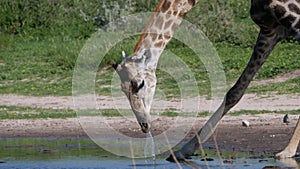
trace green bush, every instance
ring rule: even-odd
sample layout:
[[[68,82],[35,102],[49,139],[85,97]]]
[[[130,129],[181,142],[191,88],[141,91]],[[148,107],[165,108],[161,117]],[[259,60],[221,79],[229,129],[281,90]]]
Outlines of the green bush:
[[[253,46],[255,41],[258,30],[257,26],[253,23],[251,19],[249,14],[250,6],[250,1],[245,2],[241,0],[232,0],[228,1],[222,0],[213,0],[209,1],[201,0],[188,15],[187,19],[194,23],[198,24],[200,28],[205,34],[212,42],[225,42],[237,45],[244,47]]]
[[[159,0],[105,0],[101,1],[95,0],[87,0],[83,1],[75,0],[68,0],[62,1],[54,0],[50,1],[22,0],[2,0],[0,3],[0,33],[17,34],[28,37],[59,36],[65,36],[73,38],[87,38],[99,28],[106,29],[115,29],[109,24],[129,14],[138,12],[153,11]],[[252,46],[257,36],[258,28],[252,21],[249,15],[250,5],[250,1],[238,0],[200,0],[187,16],[186,19],[198,25],[201,29],[209,38],[213,42],[226,42],[245,47]]]
[[[4,0],[0,2],[1,9],[0,7],[0,31],[3,33],[14,34],[18,34],[27,37],[31,37],[40,38],[44,36],[69,36],[73,38],[84,38],[90,35],[94,29],[93,22],[84,19],[84,17],[80,13],[80,4],[70,0],[64,1],[47,1],[25,0],[20,0],[12,1],[8,0]]]
[[[147,11],[151,8],[154,8],[156,1],[144,1],[140,2],[137,0],[133,1],[129,0],[122,0],[114,1],[110,0],[106,1],[91,0],[79,1],[70,0],[60,1],[55,0],[51,1],[21,0],[17,0],[13,1],[9,0],[2,0],[0,3],[0,33],[17,34],[24,36],[42,37],[43,36],[69,36],[72,38],[84,38],[88,37],[99,28],[101,28],[110,23],[115,21],[125,15],[136,12]]]
[[[34,95],[70,95],[71,91],[73,70],[78,56],[87,39],[99,28],[110,31],[118,28],[112,22],[126,21],[124,16],[139,12],[153,11],[159,0],[83,0],[66,0],[62,1],[56,0],[42,1],[30,0],[0,0],[0,69],[1,93],[10,93]],[[219,54],[225,69],[227,80],[231,82],[240,75],[250,56],[259,28],[254,24],[249,15],[250,1],[238,0],[201,0],[185,18],[198,26],[214,44]],[[284,72],[299,69],[299,51],[294,40],[288,39],[277,47],[259,72],[257,78],[268,78]],[[196,79],[199,83],[199,89],[207,89],[209,85],[202,62],[192,57],[193,53],[179,40],[173,39],[166,48],[178,55],[195,70]],[[125,39],[111,48],[99,65],[99,69],[106,68],[114,61],[120,62],[122,60],[121,53],[123,49],[130,55],[139,35]],[[158,85],[162,85],[168,94],[173,95],[177,92],[172,80],[167,78],[160,79],[159,75],[166,76],[158,71]],[[96,85],[109,85],[109,73],[96,75],[104,79]],[[110,92],[108,88],[99,88],[101,94]],[[199,93],[207,95],[207,90],[203,90]],[[110,34],[105,34],[107,39],[111,38]],[[111,74],[114,70],[109,70]]]

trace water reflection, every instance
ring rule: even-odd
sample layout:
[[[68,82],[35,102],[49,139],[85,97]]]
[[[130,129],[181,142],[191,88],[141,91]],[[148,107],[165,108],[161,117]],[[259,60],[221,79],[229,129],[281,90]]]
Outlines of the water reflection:
[[[276,160],[272,158],[250,158],[246,156],[243,158],[238,158],[234,159],[229,163],[225,163],[225,159],[221,159],[216,156],[211,157],[212,160],[208,161],[203,161],[201,156],[196,156],[189,160],[179,164],[167,162],[165,159],[167,155],[156,156],[156,163],[145,163],[145,159],[132,159],[120,156],[117,156],[105,151],[99,147],[91,140],[87,138],[0,138],[0,168],[10,169],[21,168],[34,168],[38,169],[43,168],[60,168],[69,169],[80,168],[84,169],[91,168],[99,168],[103,169],[116,168],[122,169],[133,168],[151,169],[155,168],[157,169],[164,168],[169,169],[178,168],[204,168],[217,169],[221,168],[228,169],[234,168],[243,169],[261,169],[266,166],[279,166],[283,168],[300,168],[300,158]],[[154,153],[151,146],[152,142],[150,136],[149,141],[148,157],[151,157],[151,153]]]
[[[298,169],[300,168],[300,164],[299,163],[300,161],[296,161],[300,159],[299,158],[295,157],[297,158],[288,158],[277,160],[280,162],[284,164],[284,166]]]

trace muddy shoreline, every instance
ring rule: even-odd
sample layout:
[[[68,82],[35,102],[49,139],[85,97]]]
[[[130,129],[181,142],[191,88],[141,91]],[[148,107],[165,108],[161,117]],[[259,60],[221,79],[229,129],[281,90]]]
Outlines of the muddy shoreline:
[[[282,122],[283,114],[262,114],[258,115],[225,116],[219,124],[215,133],[203,146],[206,149],[216,149],[250,153],[269,154],[273,154],[283,149],[287,144],[291,136],[297,121],[298,115],[290,115],[291,122],[287,125]],[[81,125],[78,118],[67,118],[65,119],[29,119],[7,120],[0,120],[0,138],[36,137],[88,137]],[[108,125],[113,126],[115,130],[131,137],[144,137],[144,134],[140,130],[136,122],[120,117],[109,117],[105,119]],[[152,131],[154,135],[158,135],[170,127],[171,122],[176,119],[173,117],[159,117],[152,123]],[[187,134],[182,142],[184,142],[191,138],[195,135],[195,129],[199,130],[209,117],[200,117],[196,119],[195,124]],[[247,120],[251,123],[249,127],[243,127],[241,121],[243,120]],[[186,118],[186,124],[179,124],[184,126],[190,122],[192,118]],[[108,136],[111,133],[107,133]]]

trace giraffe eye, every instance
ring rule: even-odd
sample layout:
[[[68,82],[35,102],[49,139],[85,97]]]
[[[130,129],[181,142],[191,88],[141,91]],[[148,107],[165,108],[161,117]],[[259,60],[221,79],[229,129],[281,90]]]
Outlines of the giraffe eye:
[[[132,90],[133,93],[138,93],[139,90],[144,87],[144,80],[142,80],[142,82],[140,84],[136,81],[132,80],[131,82]]]

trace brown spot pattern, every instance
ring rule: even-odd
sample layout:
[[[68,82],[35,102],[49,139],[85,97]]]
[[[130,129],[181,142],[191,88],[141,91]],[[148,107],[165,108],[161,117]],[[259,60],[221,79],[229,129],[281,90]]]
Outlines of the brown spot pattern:
[[[173,10],[174,8],[175,10],[180,2],[180,0],[175,0],[172,6]]]
[[[167,41],[168,40],[172,37],[169,35],[165,34],[164,37]]]
[[[156,45],[153,46],[157,47],[161,47],[163,43],[163,41],[160,41],[154,44]]]
[[[277,5],[276,5],[274,9],[275,14],[278,19],[282,18],[286,12],[285,8],[281,6]]]
[[[188,12],[182,11],[181,10],[178,16],[181,18],[183,18],[186,14]]]
[[[188,0],[188,3],[192,6],[196,5],[195,4],[195,0]]]
[[[288,16],[280,20],[280,23],[285,26],[287,27],[291,27],[292,24],[296,19],[297,18],[292,15],[288,15]]]
[[[155,33],[151,33],[152,42],[153,41],[155,41],[157,37],[157,34]]]
[[[159,34],[158,38],[159,40],[163,39],[162,36],[162,34]]]
[[[293,4],[289,4],[288,6],[289,10],[297,14],[300,14],[300,10],[297,5]]]
[[[164,13],[170,8],[171,4],[171,2],[167,0],[163,3],[161,11]]]

